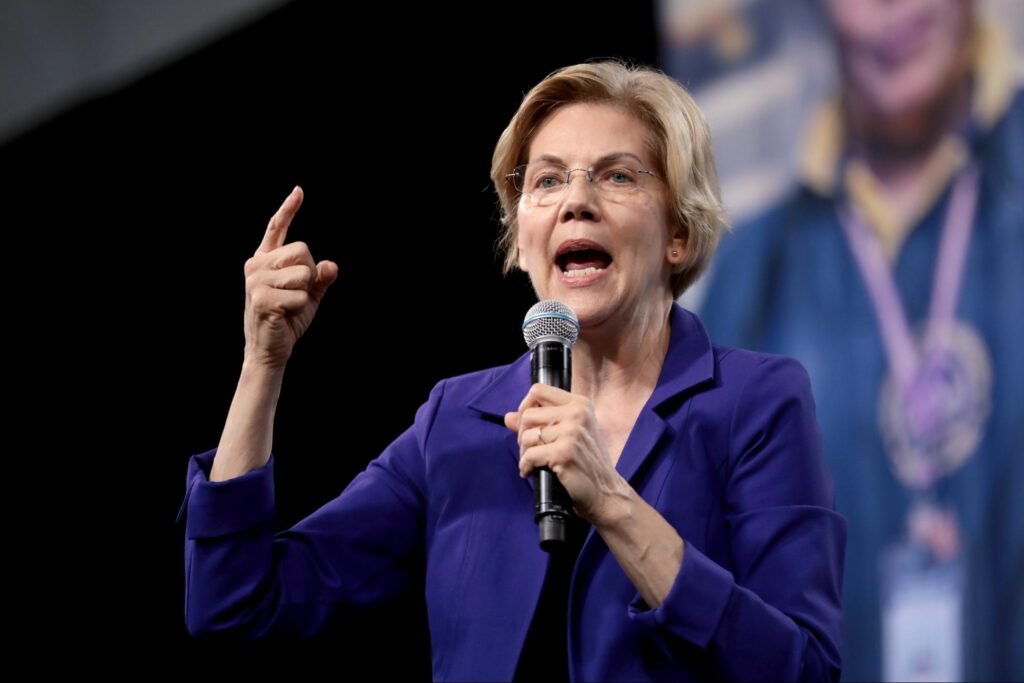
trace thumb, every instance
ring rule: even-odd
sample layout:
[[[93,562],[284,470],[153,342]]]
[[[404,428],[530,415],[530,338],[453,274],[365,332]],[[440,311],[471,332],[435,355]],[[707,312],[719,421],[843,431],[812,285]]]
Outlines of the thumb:
[[[311,295],[318,301],[322,298],[327,289],[337,278],[339,271],[337,264],[329,260],[325,260],[316,265],[317,277],[310,290]]]
[[[514,432],[518,433],[520,422],[520,412],[507,412],[504,417],[504,422],[507,428]]]

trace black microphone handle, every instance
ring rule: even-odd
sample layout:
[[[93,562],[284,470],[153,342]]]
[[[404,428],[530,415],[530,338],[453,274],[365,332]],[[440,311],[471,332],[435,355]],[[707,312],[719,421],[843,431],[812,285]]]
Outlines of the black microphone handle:
[[[534,470],[535,521],[538,525],[539,542],[542,549],[549,553],[565,546],[568,520],[573,513],[571,499],[554,473],[545,466]],[[531,383],[542,383],[569,391],[571,387],[571,347],[559,341],[539,341],[531,351]]]

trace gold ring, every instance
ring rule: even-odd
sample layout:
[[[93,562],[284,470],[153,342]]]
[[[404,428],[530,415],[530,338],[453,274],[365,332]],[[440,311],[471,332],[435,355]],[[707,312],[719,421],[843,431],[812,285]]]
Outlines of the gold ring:
[[[543,438],[542,433],[542,428],[538,427],[538,439],[541,444],[546,444],[546,443]]]

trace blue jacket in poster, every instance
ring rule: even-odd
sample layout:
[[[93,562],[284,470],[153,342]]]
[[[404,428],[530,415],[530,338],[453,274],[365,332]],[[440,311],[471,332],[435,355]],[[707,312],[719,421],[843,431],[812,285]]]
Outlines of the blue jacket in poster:
[[[847,563],[844,572],[843,675],[853,681],[883,678],[884,592],[881,568],[887,550],[903,541],[914,495],[894,474],[879,425],[879,395],[889,365],[873,304],[845,240],[837,212],[846,191],[838,186],[823,192],[806,183],[779,205],[723,238],[701,315],[713,337],[723,342],[797,358],[811,376],[828,467],[835,477],[838,509],[849,522]],[[932,496],[957,514],[965,572],[963,591],[962,654],[964,680],[1022,680],[1024,676],[1024,352],[1024,96],[1018,91],[991,130],[975,130],[966,139],[970,162],[980,170],[979,192],[955,316],[978,333],[992,370],[991,410],[979,445],[962,465],[938,481]],[[954,181],[950,179],[908,234],[893,263],[892,276],[910,326],[918,330],[929,315],[941,235]],[[840,157],[835,175],[842,178]]]

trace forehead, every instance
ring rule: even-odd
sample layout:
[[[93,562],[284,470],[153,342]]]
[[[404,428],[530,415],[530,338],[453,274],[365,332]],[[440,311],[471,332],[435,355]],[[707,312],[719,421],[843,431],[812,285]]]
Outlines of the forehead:
[[[608,154],[622,152],[632,153],[644,161],[648,159],[648,131],[646,126],[634,115],[612,105],[579,103],[561,107],[544,120],[531,140],[528,151],[528,162],[544,155],[556,157],[570,164],[589,163]]]

